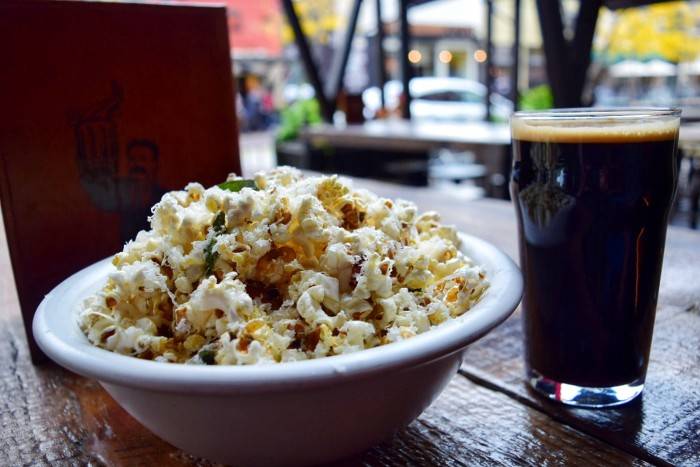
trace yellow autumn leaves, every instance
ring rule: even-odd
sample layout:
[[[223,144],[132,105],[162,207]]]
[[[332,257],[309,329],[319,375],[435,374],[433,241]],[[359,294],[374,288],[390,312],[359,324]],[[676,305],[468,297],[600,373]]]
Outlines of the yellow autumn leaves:
[[[654,4],[648,6],[611,11],[605,10],[601,12],[596,37],[596,51],[604,60],[612,62],[624,59],[644,60],[657,58],[673,63],[694,61],[700,57],[700,2],[685,2],[679,1]]]

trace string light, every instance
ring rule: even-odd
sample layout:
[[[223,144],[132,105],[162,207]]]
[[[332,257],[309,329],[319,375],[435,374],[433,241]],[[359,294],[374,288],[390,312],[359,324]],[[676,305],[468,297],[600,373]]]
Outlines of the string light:
[[[420,51],[413,49],[408,52],[408,59],[411,63],[415,64],[419,63],[422,59],[422,55]]]
[[[474,58],[476,62],[481,63],[485,62],[487,59],[487,53],[483,49],[479,49],[474,52]]]
[[[438,56],[438,59],[443,63],[450,63],[452,60],[453,56],[451,52],[447,50],[441,50]]]

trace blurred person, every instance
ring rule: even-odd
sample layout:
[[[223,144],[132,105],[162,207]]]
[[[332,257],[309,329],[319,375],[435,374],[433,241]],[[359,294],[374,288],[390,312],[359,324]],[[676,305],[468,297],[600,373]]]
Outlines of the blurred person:
[[[246,111],[242,94],[241,94],[240,90],[235,93],[236,104],[235,102],[236,109],[236,113],[238,121],[238,126],[240,131],[245,131],[247,128],[247,118]]]
[[[510,77],[504,70],[500,69],[496,69],[494,76],[493,87],[493,91],[503,96],[509,96],[511,91],[511,86]]]
[[[247,125],[246,129],[249,131],[257,131],[265,128],[265,123],[262,108],[263,93],[259,79],[253,75],[247,75],[243,81],[245,89],[245,93],[242,93],[244,107],[246,111],[246,121]]]
[[[264,124],[264,129],[266,129],[277,122],[276,113],[276,109],[274,100],[274,96],[272,86],[267,85],[263,87],[261,102],[261,109],[265,125]]]

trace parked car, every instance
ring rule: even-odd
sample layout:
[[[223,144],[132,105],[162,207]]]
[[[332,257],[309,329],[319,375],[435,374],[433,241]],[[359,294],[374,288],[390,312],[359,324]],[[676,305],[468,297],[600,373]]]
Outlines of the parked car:
[[[460,78],[428,77],[417,77],[410,80],[410,89],[412,98],[411,107],[411,117],[417,119],[455,121],[479,120],[484,119],[486,112],[484,102],[487,87],[476,81]],[[508,99],[496,93],[492,93],[490,101],[492,119],[504,121],[508,119],[513,111],[513,103]],[[365,117],[372,118],[381,106],[379,87],[371,87],[364,91],[363,100],[365,107]],[[397,80],[391,80],[384,85],[386,108],[391,109],[398,107],[403,88],[402,83]]]

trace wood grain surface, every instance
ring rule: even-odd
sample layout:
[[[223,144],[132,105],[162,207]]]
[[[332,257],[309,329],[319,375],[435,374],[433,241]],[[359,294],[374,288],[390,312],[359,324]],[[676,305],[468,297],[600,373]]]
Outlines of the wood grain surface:
[[[700,235],[679,229],[670,230],[648,384],[642,399],[621,409],[595,411],[563,408],[535,397],[524,387],[520,319],[518,313],[469,349],[463,367],[436,402],[414,422],[390,440],[337,466],[366,465],[630,465],[663,464],[698,465],[700,448],[697,434],[700,430],[700,292],[697,278],[700,274]],[[0,465],[147,465],[200,466],[213,465],[206,460],[194,458],[158,439],[122,410],[96,382],[82,378],[52,364],[35,367],[30,364],[4,239],[0,237],[0,408]],[[356,184],[373,190],[382,195],[412,199],[423,209],[438,209],[446,221],[456,224],[461,230],[486,238],[514,257],[517,249],[512,208],[507,203],[495,201],[464,202],[433,191],[363,181]]]
[[[205,466],[213,464],[203,459],[195,458],[171,446],[150,433],[118,406],[96,382],[76,375],[52,364],[35,367],[30,362],[18,313],[4,313],[0,321],[0,391],[2,402],[0,413],[0,465],[105,465],[144,466],[162,465],[183,466]],[[539,466],[544,465],[645,465],[640,459],[556,421],[545,414],[501,393],[474,383],[458,374],[440,397],[421,417],[384,444],[374,447],[361,456],[336,464],[340,466],[363,465],[489,465],[512,464]]]

